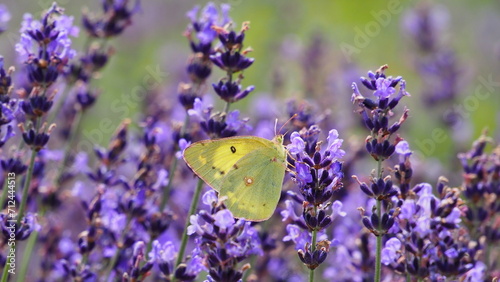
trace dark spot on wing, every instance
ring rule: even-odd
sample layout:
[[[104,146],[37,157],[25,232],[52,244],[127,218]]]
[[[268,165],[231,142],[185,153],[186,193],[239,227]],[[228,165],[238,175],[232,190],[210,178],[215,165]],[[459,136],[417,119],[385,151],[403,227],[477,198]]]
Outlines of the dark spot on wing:
[[[236,153],[236,148],[233,146],[231,146],[230,149],[233,154]]]
[[[223,175],[226,173],[224,171],[220,171],[220,174]]]
[[[265,207],[267,205],[265,203],[261,206]]]
[[[214,166],[212,166],[212,169],[216,169],[216,167]]]
[[[244,180],[244,184],[248,187],[248,186],[252,186],[254,182],[254,179],[252,177],[246,176],[245,176],[243,180]]]
[[[236,163],[235,165],[234,163],[233,167],[234,169],[238,169],[239,168]]]

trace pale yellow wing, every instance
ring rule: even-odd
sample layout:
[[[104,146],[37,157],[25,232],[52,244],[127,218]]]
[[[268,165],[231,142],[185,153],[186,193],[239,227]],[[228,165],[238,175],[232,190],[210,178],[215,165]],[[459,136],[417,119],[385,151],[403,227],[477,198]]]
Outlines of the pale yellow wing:
[[[185,149],[183,157],[190,168],[202,179],[215,190],[220,191],[222,184],[224,178],[230,170],[234,168],[238,160],[256,150],[264,148],[269,148],[275,144],[271,141],[266,139],[253,136],[241,136],[239,137],[234,137],[211,140],[205,140],[194,143]]]
[[[262,221],[270,218],[275,210],[281,194],[281,190],[286,166],[286,154],[282,145],[277,143],[276,146],[259,149],[241,158],[235,165],[239,168],[230,170],[226,177],[219,192],[221,196],[226,196],[227,200],[225,202],[227,207],[233,214],[236,218],[244,218],[251,221]]]

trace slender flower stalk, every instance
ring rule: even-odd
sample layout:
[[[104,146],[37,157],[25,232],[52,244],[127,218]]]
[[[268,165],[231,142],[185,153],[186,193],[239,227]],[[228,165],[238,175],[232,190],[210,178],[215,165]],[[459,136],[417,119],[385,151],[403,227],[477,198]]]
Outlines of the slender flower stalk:
[[[71,151],[75,144],[74,143],[81,126],[83,117],[83,110],[78,110],[75,115],[74,119],[69,131],[69,137],[65,146],[61,164],[58,170],[58,174],[55,179],[55,183],[57,187],[61,187],[62,182],[65,171],[68,165],[69,160]]]
[[[233,73],[239,72],[250,66],[253,59],[247,59],[239,53],[243,45],[243,32],[246,28],[241,33],[236,40],[234,31],[228,31],[221,27],[228,22],[227,12],[228,6],[221,6],[222,17],[218,18],[216,10],[210,2],[205,8],[202,21],[198,21],[195,16],[196,9],[188,14],[192,21],[192,29],[186,33],[191,40],[191,31],[194,30],[198,35],[199,43],[191,42],[191,47],[196,53],[192,58],[191,63],[188,67],[188,71],[192,80],[193,85],[182,85],[180,100],[189,115],[194,117],[200,124],[202,128],[209,137],[215,138],[235,136],[239,130],[245,126],[245,122],[238,119],[239,111],[228,112],[230,104],[244,98],[249,92],[239,92],[242,75],[238,81],[233,83]],[[209,74],[212,63],[227,72],[227,80],[230,88],[235,90],[228,91],[228,86],[221,80],[218,85],[213,84],[214,91],[226,102],[223,112],[212,114],[212,109],[203,109],[199,93],[190,92],[191,89],[202,89],[198,85],[203,84]],[[195,189],[194,195],[189,210],[176,263],[177,269],[173,279],[182,277],[185,270],[182,263],[188,236],[188,227],[190,223],[189,219],[195,214],[196,209],[203,184],[203,180],[199,179]],[[212,41],[218,36],[225,51],[216,51],[211,49]],[[209,24],[209,29],[201,28]],[[183,139],[183,145],[188,144]],[[213,278],[217,281],[222,278]]]
[[[313,230],[312,232],[311,245],[311,251],[313,254],[316,250],[316,246],[317,236],[317,230]],[[315,270],[313,269],[309,269],[309,282],[314,282],[314,278]]]
[[[34,248],[40,233],[40,231],[34,231],[30,236],[27,241],[23,255],[23,258],[17,279],[16,281],[21,282],[25,281],[26,275],[27,274],[30,263],[31,254],[34,252]],[[41,219],[45,214],[45,210],[41,210],[37,216]]]
[[[55,3],[39,16],[12,14],[0,3],[0,36],[12,37],[7,22],[12,18],[21,18],[20,39],[14,48],[18,56],[0,57],[0,206],[1,281],[101,281],[216,281],[490,281],[498,277],[500,189],[500,151],[497,141],[485,132],[469,150],[457,156],[462,169],[437,178],[433,173],[453,168],[433,156],[432,168],[427,159],[409,149],[416,144],[422,152],[430,139],[440,139],[435,130],[425,142],[415,129],[407,136],[399,130],[409,116],[409,110],[398,105],[407,94],[403,78],[386,76],[386,65],[352,85],[352,101],[367,131],[363,142],[341,140],[352,126],[340,101],[331,88],[341,86],[339,74],[350,80],[356,67],[352,63],[337,70],[321,31],[307,41],[287,36],[265,55],[273,60],[258,63],[268,69],[261,73],[262,83],[267,84],[270,73],[274,74],[272,91],[255,94],[245,77],[255,64],[249,42],[250,23],[235,24],[229,16],[229,5],[210,3],[187,12],[188,24],[184,34],[191,52],[183,66],[176,58],[161,65],[161,57],[170,58],[182,50],[166,48],[152,66],[143,66],[146,57],[123,57],[117,62],[128,67],[110,75],[104,69],[120,49],[112,47],[115,38],[131,31],[120,43],[133,39],[148,48],[147,33],[156,29],[147,24],[154,4],[138,0],[100,0],[100,8],[93,5],[74,18]],[[275,119],[281,114],[291,118],[279,129],[287,152],[286,173],[276,211],[281,217],[273,216],[263,222],[251,222],[234,217],[227,199],[195,177],[182,160],[183,151],[193,142],[244,135],[271,138]],[[496,82],[489,76],[480,75],[478,93],[465,99],[466,114],[449,104],[459,97],[463,72],[454,51],[448,48],[443,26],[447,21],[445,8],[425,2],[401,16],[418,51],[418,72],[425,78],[421,83],[425,110],[441,106],[447,127],[462,121],[477,127],[479,120],[466,120],[472,106],[484,107],[474,99],[487,99]],[[129,85],[140,72],[144,78],[127,92],[117,96],[116,89],[95,89],[96,82],[118,75]],[[463,146],[469,132],[462,127],[445,144]],[[101,95],[107,95],[110,112],[94,115],[94,108]],[[105,147],[99,147],[110,129],[111,123],[123,120]],[[257,37],[276,31],[271,25],[253,31]],[[87,119],[98,123],[87,131],[83,125]],[[74,38],[83,35],[82,49],[76,47]],[[356,50],[344,44],[342,52],[356,54]],[[417,181],[435,176],[435,185]],[[359,172],[370,166],[365,157],[374,158],[368,173]],[[169,21],[174,9],[161,10]],[[421,110],[412,108],[413,118],[419,119]],[[354,182],[343,179],[344,174],[353,175]],[[491,36],[482,41],[491,48]],[[129,29],[139,16],[142,22]],[[209,150],[200,156],[213,158]],[[75,18],[82,18],[79,29]],[[307,101],[296,99],[307,96]]]
[[[389,158],[395,152],[395,147],[401,140],[397,137],[392,145],[390,139],[397,131],[408,116],[408,110],[405,109],[399,121],[389,125],[389,118],[393,115],[392,111],[397,105],[402,97],[410,95],[406,92],[406,85],[402,77],[386,77],[385,70],[389,67],[385,64],[375,72],[368,72],[368,78],[361,77],[361,81],[364,86],[372,91],[377,100],[366,98],[361,94],[356,84],[352,84],[353,93],[351,101],[358,104],[360,113],[366,126],[370,130],[370,134],[366,139],[366,148],[368,152],[377,162],[377,168],[376,173],[371,180],[372,183],[370,189],[365,182],[360,182],[356,176],[352,176],[359,184],[362,191],[370,197],[374,198],[377,201],[373,212],[370,218],[364,215],[364,209],[362,209],[363,223],[376,237],[376,244],[374,281],[378,282],[381,281],[382,268],[382,240],[394,223],[394,215],[390,210],[383,211],[383,207],[387,209],[387,202],[394,196],[398,194],[398,190],[394,187],[390,176],[384,178],[383,161]],[[397,92],[395,88],[400,83],[399,91],[395,97],[390,97]]]
[[[229,5],[221,5],[221,9],[220,14],[217,8],[213,3],[208,3],[204,8],[200,15],[198,15],[199,5],[185,15],[191,20],[184,34],[189,40],[191,49],[193,53],[190,57],[186,70],[191,81],[190,83],[180,83],[178,88],[179,90],[179,101],[186,111],[185,119],[178,135],[179,137],[175,144],[175,151],[181,151],[185,149],[178,146],[179,139],[186,139],[187,130],[190,120],[190,116],[186,113],[192,109],[196,98],[201,98],[204,93],[202,92],[205,84],[212,71],[212,64],[209,57],[215,52],[212,46],[217,34],[213,28],[220,24],[225,25],[229,20],[227,13],[229,8]],[[170,165],[170,178],[168,183],[163,189],[163,194],[159,209],[163,210],[166,206],[170,197],[171,189],[174,183],[174,177],[178,164],[178,159],[174,158]]]
[[[37,151],[32,151],[29,164],[28,167],[27,175],[25,180],[25,184],[23,188],[23,192],[20,205],[19,207],[19,211],[17,220],[17,224],[19,224],[22,219],[24,215],[25,209],[26,209],[27,199],[29,192],[32,177],[34,166],[35,160],[37,153]]]
[[[178,158],[173,158],[169,169],[170,173],[168,182],[166,186],[161,190],[163,190],[161,202],[159,206],[160,210],[164,210],[167,204],[170,197],[171,190],[174,182],[175,171],[177,170],[178,162]],[[184,136],[186,133],[187,124],[189,124],[190,119],[188,114],[186,114],[184,122],[182,127],[179,133],[180,136]],[[179,149],[183,149],[185,148],[181,148]]]
[[[337,130],[331,130],[328,135],[326,148],[321,148],[322,143],[319,139],[320,129],[313,124],[308,130],[304,129],[299,132],[293,132],[290,137],[291,141],[287,148],[290,154],[289,161],[293,179],[299,188],[300,194],[289,191],[289,196],[293,199],[286,201],[287,209],[281,212],[284,221],[288,222],[287,229],[288,235],[282,239],[286,241],[292,241],[296,244],[296,248],[299,258],[309,269],[309,281],[314,281],[315,271],[326,259],[330,250],[331,243],[325,233],[326,229],[338,215],[345,216],[340,210],[343,204],[339,201],[333,201],[334,192],[341,188],[343,174],[341,170],[342,166],[340,160],[345,153],[341,148],[343,140],[338,138]],[[302,207],[302,218],[296,216],[294,208],[294,201]]]
[[[188,214],[188,216],[194,215],[197,207],[203,186],[204,182],[200,179],[199,178],[194,192],[194,193],[190,206]],[[190,224],[189,220],[186,220],[185,228],[186,232],[183,232],[183,233],[180,246],[179,251],[175,265],[175,267],[177,267],[181,264],[184,257],[184,253],[187,245],[188,237],[188,233],[187,231]]]

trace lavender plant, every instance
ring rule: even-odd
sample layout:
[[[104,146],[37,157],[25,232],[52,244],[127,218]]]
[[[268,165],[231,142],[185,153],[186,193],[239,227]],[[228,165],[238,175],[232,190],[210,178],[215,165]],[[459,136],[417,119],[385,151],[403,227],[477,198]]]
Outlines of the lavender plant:
[[[498,264],[500,232],[499,178],[500,166],[498,142],[484,133],[467,152],[458,155],[462,175],[438,178],[435,185],[420,180],[429,172],[412,148],[415,143],[403,126],[411,116],[403,104],[409,100],[404,78],[387,76],[386,64],[360,81],[363,87],[352,84],[352,100],[368,133],[361,151],[346,116],[337,119],[330,113],[341,108],[336,101],[346,96],[342,86],[335,87],[342,93],[333,93],[330,83],[338,84],[337,75],[329,76],[334,64],[329,60],[328,43],[320,32],[307,48],[293,47],[289,40],[277,53],[285,58],[287,64],[272,62],[282,75],[270,94],[256,93],[256,87],[248,84],[245,74],[258,72],[261,62],[250,57],[250,44],[263,30],[259,21],[254,32],[247,21],[238,26],[231,18],[229,4],[197,6],[186,13],[185,50],[169,50],[177,54],[188,52],[187,61],[179,66],[169,61],[170,81],[156,84],[145,92],[142,108],[137,115],[120,117],[120,124],[107,143],[86,145],[84,121],[94,122],[95,106],[109,101],[116,89],[98,88],[99,81],[108,80],[106,68],[116,57],[123,56],[121,42],[129,36],[137,36],[135,23],[147,17],[141,10],[152,3],[122,0],[103,0],[99,11],[93,7],[84,10],[79,25],[75,20],[81,15],[67,15],[58,3],[45,7],[40,16],[24,14],[19,32],[11,32],[9,5],[0,4],[0,38],[15,33],[21,37],[15,46],[16,56],[0,57],[0,160],[1,174],[0,211],[2,281],[367,281],[486,281],[498,279],[500,272]],[[287,171],[277,209],[269,221],[251,222],[234,218],[225,198],[196,178],[182,161],[182,152],[192,142],[247,134],[271,139],[274,126],[287,119],[282,132],[287,152]],[[426,60],[420,70],[427,75],[423,85],[434,92],[427,95],[425,108],[456,101],[460,71],[453,56],[442,49],[439,25],[432,9],[423,9],[415,14],[406,14],[410,32]],[[303,81],[294,77],[293,64],[296,56],[304,72]],[[302,85],[290,91],[286,79]],[[161,11],[169,17],[172,10]],[[353,174],[353,181],[343,176]]]
[[[300,195],[292,191],[288,191],[291,197],[302,209],[302,219],[295,214],[293,200],[286,200],[287,209],[281,212],[284,221],[288,221],[286,229],[289,234],[282,239],[286,241],[293,241],[296,245],[299,258],[310,270],[309,281],[314,281],[314,270],[325,261],[330,250],[331,243],[324,232],[337,215],[345,215],[340,209],[343,204],[339,201],[332,202],[333,193],[342,187],[342,165],[340,160],[345,153],[340,147],[344,140],[338,138],[338,133],[335,129],[330,131],[327,140],[327,148],[322,151],[318,136],[321,130],[316,126],[312,126],[308,129],[303,128],[300,132],[293,132],[291,136],[291,143],[287,148],[290,154],[289,162],[293,172],[292,177],[299,188]]]

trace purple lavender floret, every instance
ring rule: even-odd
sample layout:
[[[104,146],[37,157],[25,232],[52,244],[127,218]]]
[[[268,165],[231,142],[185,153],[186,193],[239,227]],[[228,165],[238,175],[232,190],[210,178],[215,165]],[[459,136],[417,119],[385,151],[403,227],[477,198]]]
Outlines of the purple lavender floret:
[[[370,71],[367,78],[362,77],[361,81],[364,86],[373,92],[377,99],[375,100],[364,97],[361,93],[356,83],[352,84],[353,93],[351,97],[352,102],[358,104],[359,112],[362,116],[365,126],[370,130],[371,134],[366,140],[366,149],[372,156],[376,160],[384,160],[390,157],[395,151],[395,146],[400,141],[391,142],[389,138],[397,132],[408,117],[408,110],[405,109],[399,120],[390,125],[389,118],[393,115],[392,110],[396,107],[403,96],[410,96],[406,91],[406,83],[400,76],[396,78],[386,77],[384,71],[389,67],[385,64],[374,73]],[[393,95],[396,91],[395,87],[399,85],[399,89],[396,96]]]
[[[203,210],[197,214],[191,216],[190,221],[191,225],[188,228],[188,235],[194,235],[198,236],[196,239],[197,245],[195,250],[199,250],[201,258],[208,267],[209,276],[206,278],[210,281],[221,281],[227,279],[230,281],[237,281],[243,277],[243,273],[247,270],[247,265],[238,270],[237,264],[244,259],[252,255],[263,255],[260,238],[258,233],[251,225],[251,223],[241,219],[236,220],[230,212],[217,197],[215,191],[211,190],[203,194],[203,203],[209,207],[209,211]]]
[[[132,16],[140,11],[141,2],[138,0],[134,1],[134,4],[129,4],[130,0],[102,0],[102,16],[91,15],[88,12],[83,14],[82,20],[82,24],[90,36],[98,38],[107,38],[120,35],[132,22]]]
[[[46,12],[40,21],[34,20],[32,15],[26,13],[20,30],[21,34],[20,42],[16,44],[16,50],[20,61],[26,64],[29,81],[35,85],[49,85],[55,82],[68,60],[72,58],[76,55],[76,51],[72,49],[70,36],[74,37],[78,36],[78,28],[72,25],[73,18],[61,14],[65,11],[54,3],[50,9]]]
[[[249,67],[253,64],[254,60],[253,58],[248,58],[244,56],[239,52],[231,53],[231,51],[227,51],[227,52],[220,54],[210,56],[210,58],[214,64],[223,70],[233,73],[239,72]]]
[[[344,156],[345,152],[340,147],[344,140],[338,138],[337,130],[331,130],[328,135],[326,148],[320,149],[317,136],[320,132],[316,126],[311,126],[308,131],[304,128],[301,132],[293,132],[290,137],[291,142],[286,148],[291,155],[288,160],[293,171],[292,178],[299,187],[300,195],[293,192],[287,192],[293,200],[286,200],[286,209],[281,212],[284,221],[288,222],[286,229],[288,234],[282,240],[294,242],[299,258],[306,266],[312,270],[318,267],[327,258],[331,242],[320,236],[321,240],[317,242],[311,239],[316,237],[316,233],[321,232],[330,225],[337,215],[346,216],[340,210],[341,203],[337,200],[334,204],[335,208],[332,214],[328,208],[333,203],[332,199],[334,192],[342,187],[341,180],[343,176],[341,169],[342,165],[339,160]],[[294,201],[302,207],[302,217],[297,216],[294,209]]]
[[[7,28],[8,22],[10,21],[11,17],[11,15],[8,9],[5,4],[0,4],[0,33],[4,32]]]
[[[213,42],[217,37],[218,34],[215,27],[223,27],[231,21],[228,14],[230,6],[226,4],[222,4],[220,7],[220,13],[214,2],[209,2],[199,14],[200,6],[196,6],[185,15],[190,19],[191,23],[187,30],[188,35],[194,32],[198,40],[197,44],[193,39],[189,37],[191,45],[192,51],[196,53],[200,52],[206,56],[212,53],[211,47]]]
[[[226,115],[223,113],[216,113],[212,114],[212,109],[213,108],[209,107],[205,109],[200,99],[196,98],[193,109],[188,110],[188,114],[193,118],[199,122],[203,130],[208,136],[212,138],[231,137],[237,135],[238,132],[244,130],[250,130],[251,128],[248,124],[247,126],[248,119],[240,119],[238,110],[231,111]]]
[[[63,15],[63,9],[54,3],[39,19],[27,13],[22,20],[19,42],[15,46],[18,57],[0,57],[0,159],[4,213],[0,214],[4,251],[0,257],[0,266],[7,262],[9,236],[24,242],[16,254],[24,280],[71,281],[172,281],[305,281],[308,273],[311,280],[340,281],[489,281],[498,276],[497,256],[500,239],[500,147],[485,132],[468,151],[458,155],[460,170],[449,171],[450,180],[440,176],[436,184],[427,177],[435,171],[415,149],[428,141],[405,135],[401,129],[410,116],[407,108],[401,106],[411,87],[400,75],[388,76],[386,64],[351,85],[353,102],[367,133],[364,142],[339,139],[352,133],[344,107],[334,94],[344,85],[335,74],[322,34],[315,35],[305,49],[296,38],[287,36],[270,62],[261,62],[274,67],[261,74],[264,82],[272,78],[270,94],[256,93],[256,87],[244,83],[245,76],[252,77],[255,59],[250,57],[252,36],[262,36],[262,22],[256,22],[256,34],[251,34],[249,21],[237,26],[229,16],[229,5],[210,2],[187,13],[185,34],[189,54],[184,64],[168,50],[154,61],[160,66],[147,67],[139,88],[129,89],[135,97],[114,97],[126,105],[110,102],[110,113],[124,120],[105,145],[102,140],[114,130],[106,118],[91,112],[101,96],[115,92],[95,87],[108,85],[106,68],[117,49],[115,38],[131,27],[137,16],[150,16],[151,11],[169,16],[173,10],[153,11],[150,3],[138,0],[101,0],[100,15],[84,11],[81,24],[88,41],[75,40],[81,29],[73,24],[76,17]],[[261,223],[235,218],[214,189],[202,194],[204,187],[189,168],[200,166],[182,162],[183,151],[198,139],[231,137],[246,134],[271,139],[275,120],[290,120],[281,127],[276,123],[274,134],[282,133],[287,155],[286,173],[277,210],[282,216]],[[411,23],[407,33],[414,39],[421,54],[416,64],[428,97],[423,97],[427,107],[455,100],[461,73],[455,51],[440,47],[444,36],[435,10],[426,3],[405,18]],[[488,91],[466,98],[466,106],[489,93],[496,81],[478,76]],[[0,3],[0,34],[8,39],[5,30],[11,14]],[[13,228],[10,210],[14,203],[23,214]],[[168,71],[167,85],[156,81],[155,72]],[[133,26],[136,35],[159,27]],[[457,111],[446,111],[442,118],[456,121]],[[117,62],[131,62],[140,67],[143,58],[133,57]],[[350,65],[342,77],[347,78],[356,67]],[[343,177],[364,170],[364,176]],[[162,3],[162,7],[177,8],[178,4]],[[259,94],[258,102],[243,100]],[[77,49],[73,43],[84,43],[84,49]],[[138,115],[120,117],[129,110]],[[250,108],[251,120],[242,114]],[[133,108],[140,98],[143,108]],[[293,97],[298,90],[304,99]],[[203,151],[198,161],[206,162]],[[365,162],[365,156],[376,161]],[[141,15],[141,2],[146,14]],[[356,34],[356,41],[365,35]]]
[[[212,84],[214,91],[218,94],[220,98],[229,103],[233,103],[238,101],[246,97],[249,93],[253,91],[255,87],[254,86],[250,86],[243,90],[241,90],[241,85],[237,83],[231,82],[227,82],[219,81],[219,83],[217,84]]]

